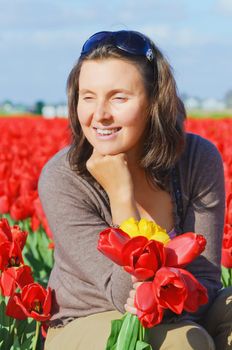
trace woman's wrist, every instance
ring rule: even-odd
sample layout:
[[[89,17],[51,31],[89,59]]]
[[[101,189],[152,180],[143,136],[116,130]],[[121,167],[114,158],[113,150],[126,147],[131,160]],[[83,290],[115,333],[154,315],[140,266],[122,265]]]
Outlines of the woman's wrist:
[[[112,225],[120,225],[122,222],[130,217],[134,217],[136,220],[140,220],[140,215],[134,199],[134,197],[130,196],[128,198],[124,197],[125,198],[116,198],[110,199],[111,212],[112,216]]]

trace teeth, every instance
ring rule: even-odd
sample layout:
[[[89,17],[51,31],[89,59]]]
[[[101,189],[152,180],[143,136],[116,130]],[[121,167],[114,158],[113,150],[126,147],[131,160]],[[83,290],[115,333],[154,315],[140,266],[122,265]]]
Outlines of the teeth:
[[[103,129],[98,129],[97,127],[96,131],[97,129],[97,133],[105,135],[109,135],[119,130],[117,129],[107,129],[109,130]]]

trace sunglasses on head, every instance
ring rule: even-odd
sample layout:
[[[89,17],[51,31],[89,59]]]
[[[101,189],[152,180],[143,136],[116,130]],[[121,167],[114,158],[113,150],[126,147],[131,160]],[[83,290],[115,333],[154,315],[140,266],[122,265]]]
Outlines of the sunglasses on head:
[[[122,31],[104,31],[98,32],[91,36],[84,44],[81,53],[81,57],[89,53],[100,45],[104,43],[105,44],[110,44],[127,53],[134,55],[138,55],[145,56],[152,63],[154,56],[151,45],[148,38],[147,38],[142,34],[138,32],[134,31],[120,30]]]

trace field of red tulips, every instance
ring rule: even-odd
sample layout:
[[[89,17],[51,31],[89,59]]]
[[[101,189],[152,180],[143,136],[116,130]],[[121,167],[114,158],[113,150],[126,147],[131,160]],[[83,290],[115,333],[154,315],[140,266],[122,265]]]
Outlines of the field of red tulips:
[[[20,282],[17,286],[24,290],[24,295],[32,294],[36,298],[37,293],[44,295],[39,305],[33,306],[35,310],[43,304],[48,303],[50,291],[45,289],[53,262],[53,252],[52,233],[49,229],[38,197],[37,186],[39,175],[44,164],[59,150],[70,142],[69,130],[67,120],[63,119],[46,120],[40,117],[20,118],[8,117],[10,118],[0,118],[0,128],[1,132],[0,145],[0,217],[5,218],[0,221],[0,286],[3,297],[0,306],[0,347],[5,346],[9,350],[14,343],[14,349],[32,349],[28,344],[34,344],[32,348],[36,350],[39,343],[38,337],[34,340],[35,321],[43,321],[43,319],[25,311],[24,305],[18,312],[22,320],[32,316],[32,322],[26,321],[23,331],[19,331],[16,337],[14,330],[16,324],[12,317],[4,316],[6,307],[5,297],[11,297],[12,291],[15,287],[14,282],[16,277]],[[231,141],[232,127],[232,119],[189,119],[186,123],[186,130],[195,133],[199,134],[213,142],[221,153],[224,165],[227,201],[227,206],[222,254],[223,276],[225,285],[231,284],[232,252],[232,145]],[[15,300],[18,299],[18,305],[23,303],[23,295],[18,295],[9,302],[8,315],[14,317]],[[22,265],[28,267],[21,270],[17,269],[17,277],[13,276],[15,269]],[[15,261],[12,257],[16,255],[22,257],[20,261]],[[8,255],[7,267],[3,263],[6,258],[6,250]],[[28,284],[33,284],[29,291]],[[43,315],[45,320],[48,315]],[[11,331],[8,330],[11,323]]]

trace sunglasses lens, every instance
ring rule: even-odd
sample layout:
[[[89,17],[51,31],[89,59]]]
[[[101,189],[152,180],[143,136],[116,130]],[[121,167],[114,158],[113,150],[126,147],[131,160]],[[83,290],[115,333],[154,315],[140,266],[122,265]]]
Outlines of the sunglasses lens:
[[[103,32],[99,32],[91,36],[84,44],[82,48],[81,55],[89,53],[92,50],[97,47],[99,43],[106,39],[109,35],[109,32],[105,31],[101,31]]]
[[[82,48],[81,55],[87,54],[101,43],[109,42],[109,43],[126,52],[135,55],[141,55],[146,56],[149,61],[153,61],[153,54],[150,43],[146,37],[139,33],[134,31],[129,31],[124,30],[120,31],[114,32],[105,31],[99,32],[90,37],[85,43]]]
[[[115,34],[115,40],[118,48],[119,48],[132,54],[134,54],[145,55],[148,48],[148,44],[145,38],[135,32],[120,31]]]

